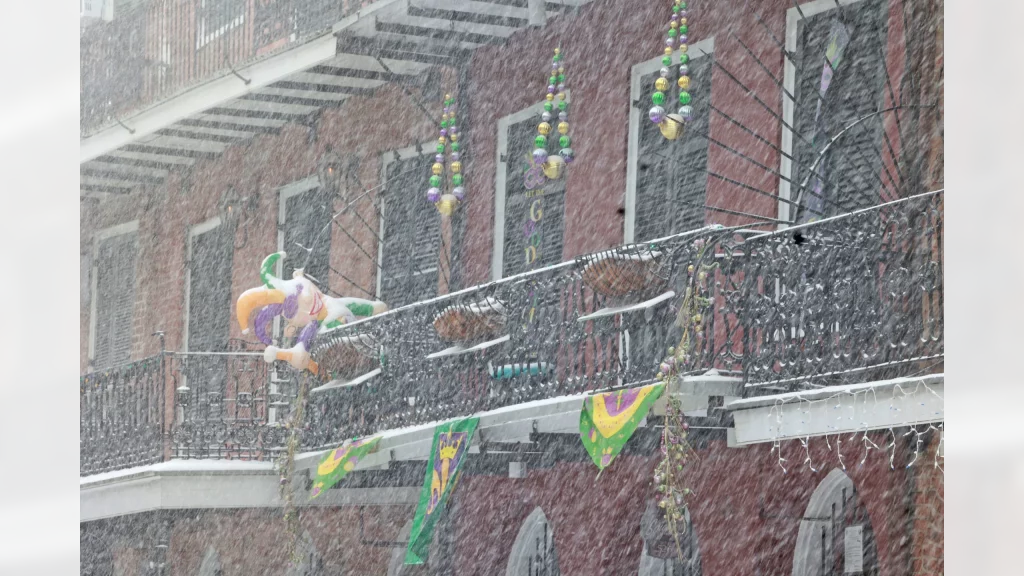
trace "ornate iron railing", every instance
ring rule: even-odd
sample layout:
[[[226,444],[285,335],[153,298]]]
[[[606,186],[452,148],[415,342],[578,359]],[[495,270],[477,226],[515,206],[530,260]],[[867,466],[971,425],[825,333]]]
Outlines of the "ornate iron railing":
[[[81,29],[81,130],[86,135],[163,98],[170,97],[199,83],[243,67],[270,54],[295,46],[329,31],[333,24],[371,2],[358,0],[145,0],[116,14],[111,21],[94,23]]]
[[[284,426],[301,385],[308,386],[302,438],[303,450],[335,445],[348,438],[549,398],[651,382],[668,348],[678,343],[685,324],[695,338],[681,371],[696,375],[712,369],[742,377],[748,396],[919,374],[938,369],[943,357],[943,194],[935,192],[793,228],[769,232],[712,227],[589,256],[404,307],[332,330],[319,338],[313,351],[321,375],[300,377],[286,366],[267,366],[259,352],[169,354],[82,379],[82,474],[156,461],[163,457],[270,459],[286,442]],[[680,313],[687,291],[707,299],[704,311]],[[173,395],[173,415],[164,426],[163,395]]]

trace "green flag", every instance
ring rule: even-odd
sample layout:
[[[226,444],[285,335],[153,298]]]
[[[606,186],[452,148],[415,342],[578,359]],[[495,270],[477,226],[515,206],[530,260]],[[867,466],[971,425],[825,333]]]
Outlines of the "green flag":
[[[354,469],[359,460],[375,450],[381,437],[375,437],[367,439],[352,440],[335,449],[328,452],[318,465],[310,496],[310,500],[314,499],[324,491],[329,489],[346,476],[348,472]]]
[[[455,485],[461,465],[465,458],[472,440],[472,436],[479,422],[479,418],[470,418],[439,425],[435,430],[423,488],[411,529],[405,564],[421,564],[425,562],[432,537],[433,528]]]
[[[580,431],[582,442],[593,461],[602,472],[620,452],[637,427],[663,392],[665,384],[656,384],[648,386],[622,390],[588,397],[584,402],[580,417]]]

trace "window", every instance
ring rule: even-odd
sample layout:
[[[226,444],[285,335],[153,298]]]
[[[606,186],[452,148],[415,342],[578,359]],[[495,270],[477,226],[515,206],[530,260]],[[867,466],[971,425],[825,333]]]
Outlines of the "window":
[[[318,176],[311,176],[282,188],[280,192],[279,219],[279,249],[285,251],[289,256],[282,261],[281,279],[290,279],[295,269],[304,267],[304,273],[325,291],[329,284],[330,262],[330,245],[333,228],[330,224],[333,216],[333,196],[319,186]]]
[[[201,0],[199,10],[199,23],[197,37],[197,50],[218,37],[239,26],[244,22],[246,7],[248,0]]]
[[[498,159],[497,166],[494,253],[492,259],[492,276],[495,280],[561,262],[563,251],[565,178],[551,180],[545,179],[533,162],[532,154],[544,104],[538,104],[498,121]],[[571,102],[571,93],[567,90],[567,99]]]
[[[883,140],[882,129],[883,115],[864,121],[843,135],[825,152],[812,177],[810,169],[829,141],[853,122],[881,109],[885,92],[885,44],[887,33],[888,0],[844,0],[838,9],[834,0],[820,0],[788,9],[786,47],[794,55],[793,62],[786,60],[784,80],[787,90],[795,96],[795,102],[784,96],[784,117],[800,136],[795,136],[783,129],[783,149],[791,153],[794,162],[783,157],[781,173],[791,179],[780,183],[780,194],[797,202],[795,221],[800,223],[876,204],[881,200],[882,181],[892,185],[882,173]],[[779,208],[782,219],[793,219],[788,205]]]
[[[219,217],[191,229],[188,246],[186,306],[187,315],[186,350],[200,352],[225,350],[228,341],[232,306],[231,286],[233,255],[233,237],[229,227],[222,226]]]
[[[441,241],[441,217],[433,206],[425,199],[426,182],[433,160],[435,142],[421,145],[422,150],[412,147],[385,155],[383,169],[384,186],[381,198],[381,225],[378,263],[382,266],[378,272],[378,297],[393,308],[436,296],[438,292],[440,245]]]
[[[631,77],[631,102],[627,178],[626,206],[624,239],[626,243],[646,241],[702,227],[705,223],[705,202],[707,182],[707,155],[708,141],[704,134],[708,134],[714,40],[710,38],[691,45],[689,51],[693,118],[686,125],[683,136],[673,141],[666,140],[648,117],[655,80],[660,76],[661,56],[632,67]],[[674,112],[678,105],[665,105],[667,111]],[[668,93],[674,99],[678,89],[674,87]]]
[[[132,335],[132,319],[135,296],[138,224],[133,222],[102,231],[97,235],[93,268],[90,333],[90,355],[94,369],[103,369],[128,361],[131,353]]]
[[[553,530],[541,507],[536,507],[523,523],[513,544],[505,574],[509,576],[556,576],[560,574],[558,559]]]

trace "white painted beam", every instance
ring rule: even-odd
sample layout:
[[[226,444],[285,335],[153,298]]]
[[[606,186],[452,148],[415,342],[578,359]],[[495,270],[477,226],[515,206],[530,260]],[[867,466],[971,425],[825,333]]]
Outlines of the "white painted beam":
[[[745,445],[831,434],[855,432],[938,422],[944,421],[944,374],[905,378],[738,400],[725,403],[727,409],[732,411],[735,424],[735,445]]]
[[[230,73],[163,101],[121,121],[134,130],[134,135],[120,126],[109,127],[80,141],[80,163],[86,162],[153,133],[178,121],[200,113],[204,110],[239,97],[330,59],[336,55],[336,39],[331,33],[320,37],[281,54],[239,69],[238,73],[252,82],[247,85]]]

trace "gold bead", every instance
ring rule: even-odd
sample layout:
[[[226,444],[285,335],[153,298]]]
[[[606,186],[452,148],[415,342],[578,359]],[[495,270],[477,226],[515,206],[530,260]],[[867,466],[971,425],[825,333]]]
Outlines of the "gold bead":
[[[448,119],[448,115],[447,113],[443,113],[441,118],[443,119],[441,120],[446,120]]]
[[[446,137],[442,136],[438,138],[438,143],[441,144],[445,144],[447,141]]]
[[[566,96],[564,92],[560,92],[558,95],[559,100],[565,100],[566,98]]]
[[[446,94],[445,96],[445,100],[450,100],[452,98],[450,94]]]
[[[690,78],[687,76],[680,76],[677,82],[678,87],[684,90],[688,89],[690,85]]]
[[[538,132],[542,135],[547,136],[550,132],[551,128],[550,124],[546,122],[543,122],[538,125]]]
[[[666,48],[665,46],[664,53],[666,55],[671,56],[673,51],[672,48],[667,46]]]
[[[443,172],[444,166],[440,163],[434,163],[432,167],[432,173],[435,175],[441,175]]]
[[[461,162],[459,161],[455,161],[451,163],[450,167],[452,172],[456,174],[457,174],[461,172]]]
[[[678,22],[682,25],[687,25],[688,21],[687,18],[681,18]]]
[[[555,48],[554,50],[554,54],[556,55],[560,54],[560,48]]]
[[[676,21],[672,21],[670,24],[670,27],[673,28],[673,29],[678,27],[678,23]]]
[[[682,53],[687,53],[688,47],[686,44],[681,44],[679,47],[679,52]]]
[[[660,91],[664,91],[668,89],[669,84],[667,79],[663,77],[659,77],[655,82],[655,86],[656,90]]]
[[[564,74],[565,70],[564,67],[560,66],[558,69],[558,73],[560,74]]]
[[[550,93],[546,94],[546,99],[547,101],[551,101],[554,99],[554,95]]]
[[[451,134],[451,136],[450,137],[452,142],[457,142],[459,138],[458,134]]]
[[[569,126],[568,122],[563,121],[558,124],[557,130],[558,129],[559,134],[567,134],[569,130]]]

